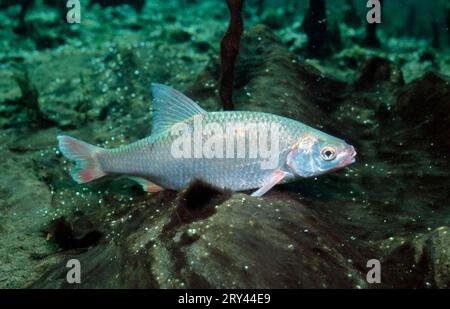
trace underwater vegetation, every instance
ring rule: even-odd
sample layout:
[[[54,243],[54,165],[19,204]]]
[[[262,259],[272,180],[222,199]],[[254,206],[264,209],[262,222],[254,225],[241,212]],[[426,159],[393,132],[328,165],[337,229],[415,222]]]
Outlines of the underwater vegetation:
[[[450,165],[448,160],[450,145],[450,37],[449,33],[450,9],[448,1],[382,1],[381,24],[367,24],[367,1],[291,1],[249,0],[205,1],[185,0],[153,1],[81,1],[81,23],[69,24],[64,20],[67,9],[60,1],[40,0],[0,1],[0,239],[0,288],[446,288],[450,288]],[[138,184],[126,178],[110,177],[80,186],[69,177],[73,165],[59,152],[56,135],[76,136],[103,148],[113,148],[147,137],[152,126],[151,83],[170,84],[198,102],[207,111],[232,110],[266,112],[288,117],[346,140],[358,150],[357,161],[339,172],[276,186],[261,198],[217,188],[199,179],[179,192],[168,190],[155,193],[143,192]],[[79,259],[82,269],[81,284],[69,284],[66,279],[68,259]],[[381,266],[381,283],[367,282],[368,260],[378,259]]]

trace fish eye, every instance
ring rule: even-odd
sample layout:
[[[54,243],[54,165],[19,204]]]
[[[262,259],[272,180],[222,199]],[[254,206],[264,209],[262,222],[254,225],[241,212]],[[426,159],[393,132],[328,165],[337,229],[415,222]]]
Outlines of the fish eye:
[[[321,155],[324,160],[329,161],[333,160],[336,156],[336,154],[334,148],[330,147],[324,147],[323,149],[322,147]]]

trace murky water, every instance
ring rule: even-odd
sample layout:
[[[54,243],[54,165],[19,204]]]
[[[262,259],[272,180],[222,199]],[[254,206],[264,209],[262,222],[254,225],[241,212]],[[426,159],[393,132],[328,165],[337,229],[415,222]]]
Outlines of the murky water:
[[[242,10],[223,1],[168,0],[164,1],[91,0],[66,8],[64,1],[39,0],[13,1],[0,1],[0,280],[1,288],[70,288],[75,286],[65,279],[67,259],[79,259],[84,274],[80,287],[223,288],[449,288],[450,205],[449,156],[450,108],[449,1],[382,1],[381,7],[366,8],[367,1],[294,1],[244,0]],[[151,83],[167,84],[191,97],[207,112],[229,110],[265,112],[288,117],[347,141],[358,153],[356,162],[336,172],[278,185],[259,198],[249,196],[254,191],[232,192],[203,182],[190,184],[184,191],[143,192],[141,186],[123,176],[113,175],[85,184],[76,184],[68,174],[74,164],[62,155],[55,137],[66,134],[105,148],[115,148],[149,136],[156,112],[152,100]],[[368,283],[366,262],[375,258],[381,266],[382,283]],[[170,177],[182,177],[184,170]]]

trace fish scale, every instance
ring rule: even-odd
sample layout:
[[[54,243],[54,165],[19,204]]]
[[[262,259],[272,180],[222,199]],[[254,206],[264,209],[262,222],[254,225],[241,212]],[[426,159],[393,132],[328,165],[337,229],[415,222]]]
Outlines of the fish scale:
[[[134,143],[104,152],[100,157],[100,161],[104,170],[110,173],[123,173],[151,179],[157,184],[166,188],[177,190],[184,188],[189,182],[195,179],[201,179],[216,186],[233,190],[246,190],[261,187],[266,179],[276,168],[268,169],[262,169],[260,165],[262,158],[214,158],[210,159],[204,158],[174,158],[171,153],[171,145],[177,137],[168,132],[157,136],[150,136]],[[224,129],[229,125],[242,126],[250,122],[257,124],[263,123],[269,125],[276,122],[279,126],[279,163],[277,167],[285,166],[287,151],[305,130],[305,125],[284,117],[260,112],[251,112],[237,111],[235,112],[210,112],[203,115],[203,126],[212,123],[220,124]],[[184,121],[193,132],[194,123],[193,117]],[[203,144],[211,135],[203,135]],[[249,137],[246,133],[245,140],[247,146]],[[236,133],[233,139],[237,138]]]

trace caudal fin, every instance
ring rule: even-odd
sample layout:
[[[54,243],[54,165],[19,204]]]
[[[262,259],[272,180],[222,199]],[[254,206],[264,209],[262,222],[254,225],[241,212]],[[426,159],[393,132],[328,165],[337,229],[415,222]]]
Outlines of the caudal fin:
[[[57,138],[59,142],[59,149],[66,158],[75,162],[76,164],[70,173],[73,179],[78,183],[86,183],[106,175],[106,174],[102,169],[98,158],[98,154],[105,150],[101,148],[68,136],[59,135]]]

